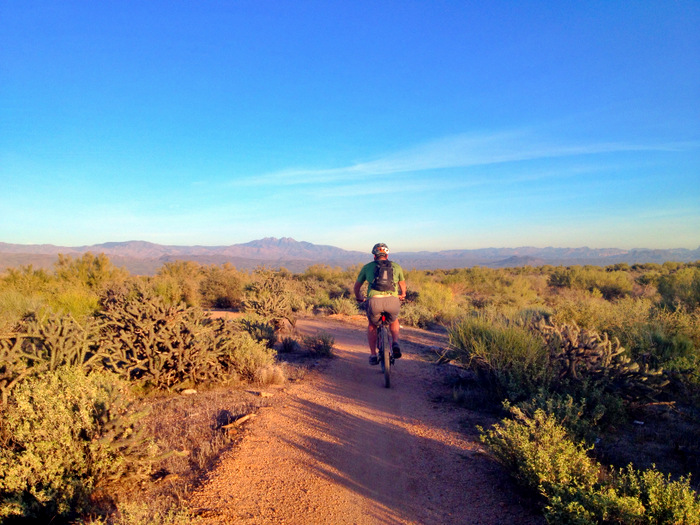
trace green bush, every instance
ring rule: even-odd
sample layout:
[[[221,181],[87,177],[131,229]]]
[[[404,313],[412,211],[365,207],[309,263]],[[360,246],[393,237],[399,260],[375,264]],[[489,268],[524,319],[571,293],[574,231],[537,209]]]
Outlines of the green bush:
[[[604,403],[596,402],[590,403],[584,398],[576,399],[569,393],[564,394],[553,392],[549,392],[543,389],[532,399],[518,403],[517,407],[531,419],[538,410],[542,410],[556,419],[557,423],[565,428],[573,438],[579,441],[593,442],[595,436],[595,432],[607,409]],[[506,409],[510,409],[510,403],[504,403]]]
[[[329,308],[331,313],[350,316],[359,314],[359,310],[356,299],[344,298],[336,298],[329,301]]]
[[[154,280],[154,289],[163,295],[172,306],[183,302],[188,306],[199,306],[201,302],[200,285],[204,278],[204,269],[197,262],[177,260],[177,261],[165,263],[159,270]]]
[[[562,486],[580,489],[590,489],[598,480],[599,467],[587,455],[588,448],[572,442],[565,428],[559,424],[554,416],[547,414],[541,409],[536,410],[532,417],[527,416],[519,409],[515,407],[510,409],[513,419],[505,419],[491,429],[485,432],[480,427],[481,439],[498,461],[503,464],[522,485],[536,491],[547,499],[559,493]]]
[[[11,288],[0,290],[0,334],[10,333],[20,320],[30,314],[36,312],[42,314],[47,310],[46,302],[39,294],[27,294]]]
[[[149,503],[125,503],[117,502],[115,515],[112,515],[107,518],[97,517],[85,522],[89,525],[189,525],[202,522],[202,518],[194,514],[190,509],[173,506],[169,509],[163,510],[154,509]]]
[[[70,283],[83,285],[92,290],[100,291],[109,285],[118,282],[124,281],[128,277],[128,272],[124,269],[115,267],[104,253],[97,255],[88,252],[74,259],[70,256],[61,254],[58,255],[58,260],[55,265],[55,275],[58,280]]]
[[[225,264],[220,267],[214,266],[207,268],[200,284],[200,293],[202,297],[202,305],[206,307],[215,308],[223,308],[227,309],[240,307],[242,305],[245,277],[229,264]]]
[[[402,305],[400,315],[401,322],[404,324],[424,329],[428,329],[437,322],[436,313],[424,306],[413,302],[407,302]]]
[[[290,337],[286,337],[282,339],[280,350],[280,353],[291,353],[296,352],[300,350],[301,346],[297,340]]]
[[[274,327],[269,323],[251,318],[242,318],[239,322],[245,331],[256,341],[263,344],[268,348],[273,348],[277,341],[277,334]]]
[[[659,280],[658,285],[658,291],[661,297],[661,304],[666,307],[672,309],[683,307],[691,311],[700,307],[700,268],[696,267],[689,267],[680,269],[674,273],[662,276]]]
[[[535,394],[543,386],[548,385],[550,378],[547,353],[543,341],[524,328],[504,320],[490,321],[482,317],[469,317],[450,327],[448,334],[453,356],[456,360],[478,371],[489,383],[498,397],[518,400],[527,398]]]
[[[47,302],[52,312],[60,314],[71,315],[79,319],[83,319],[96,314],[99,309],[99,298],[98,294],[90,289],[76,285],[65,284],[57,287],[47,298]]]
[[[229,335],[223,361],[225,365],[224,372],[230,375],[233,371],[233,378],[251,382],[258,381],[260,371],[273,366],[275,362],[275,351],[256,341],[247,333],[235,333]]]
[[[617,472],[604,473],[598,463],[588,456],[586,447],[572,440],[565,428],[558,423],[556,418],[539,409],[530,417],[517,408],[511,408],[512,419],[503,420],[487,432],[480,428],[481,440],[498,461],[504,465],[523,486],[539,494],[543,499],[545,516],[548,523],[568,525],[623,524],[635,525],[641,524],[696,525],[700,524],[700,498],[691,488],[686,478],[674,481],[654,469],[640,472],[630,466]]]
[[[665,475],[654,468],[643,471],[635,470],[630,464],[626,469],[622,469],[614,475],[613,480],[615,489],[624,496],[639,500],[645,511],[645,523],[665,523],[677,525],[700,525],[700,497],[690,486],[688,477],[673,481],[670,476]]]
[[[550,275],[549,282],[550,286],[561,288],[570,288],[574,289],[600,292],[602,296],[607,299],[611,299],[628,295],[631,293],[633,286],[633,280],[628,272],[619,270],[607,271],[602,268],[593,266],[574,266],[570,267],[557,269]]]
[[[331,334],[324,332],[319,332],[317,334],[303,337],[303,344],[312,354],[325,357],[329,357],[332,356],[333,346],[335,341],[333,336]]]
[[[114,376],[104,372],[87,375],[81,368],[63,367],[51,372],[27,379],[14,389],[8,401],[0,410],[0,517],[20,516],[49,522],[55,517],[67,517],[88,508],[90,494],[101,484],[129,473],[143,474],[148,471],[153,450],[146,438],[134,432],[134,423],[142,414],[130,414],[130,401],[125,385]]]

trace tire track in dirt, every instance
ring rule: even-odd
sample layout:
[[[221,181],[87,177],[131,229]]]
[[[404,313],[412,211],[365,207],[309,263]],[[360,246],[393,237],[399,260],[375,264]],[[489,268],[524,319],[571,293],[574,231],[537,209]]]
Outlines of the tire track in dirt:
[[[431,401],[441,387],[438,368],[421,358],[427,346],[445,342],[439,336],[418,330],[402,330],[404,359],[397,361],[391,389],[385,389],[379,367],[368,367],[364,320],[356,318],[349,322],[316,318],[299,321],[297,328],[301,333],[330,332],[334,337],[336,358],[329,360],[299,382],[287,386],[273,396],[271,405],[248,424],[245,435],[237,447],[223,455],[218,466],[189,502],[207,524],[451,524],[544,523],[540,515],[520,503],[512,483],[498,467],[482,453],[480,444],[461,430],[470,411]]]

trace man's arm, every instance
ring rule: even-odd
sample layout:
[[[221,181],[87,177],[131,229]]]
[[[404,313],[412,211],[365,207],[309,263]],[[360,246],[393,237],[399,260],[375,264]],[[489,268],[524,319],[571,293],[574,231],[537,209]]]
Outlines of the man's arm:
[[[400,281],[398,282],[399,292],[399,299],[404,300],[406,297],[407,288],[406,283],[405,281]]]
[[[357,301],[360,302],[364,301],[364,299],[361,294],[362,282],[358,281],[356,281],[354,285],[354,294]]]

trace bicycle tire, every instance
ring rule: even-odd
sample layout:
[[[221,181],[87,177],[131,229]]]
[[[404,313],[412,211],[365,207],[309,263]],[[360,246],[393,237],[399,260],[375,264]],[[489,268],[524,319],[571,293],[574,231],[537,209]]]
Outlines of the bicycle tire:
[[[383,348],[383,357],[383,368],[385,383],[385,388],[390,388],[391,384],[391,353],[389,343],[388,329],[384,326],[381,332],[381,344]]]

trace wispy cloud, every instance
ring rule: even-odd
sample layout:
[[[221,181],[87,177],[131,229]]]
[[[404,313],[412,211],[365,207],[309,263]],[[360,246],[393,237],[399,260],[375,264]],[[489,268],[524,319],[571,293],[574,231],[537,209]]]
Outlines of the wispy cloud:
[[[303,168],[290,169],[269,173],[243,180],[237,180],[235,184],[263,185],[267,184],[282,185],[324,184],[331,185],[347,182],[364,180],[377,175],[415,173],[448,168],[462,168],[531,160],[638,151],[677,151],[698,148],[699,142],[677,142],[651,143],[609,142],[570,144],[544,139],[530,132],[515,131],[480,135],[461,134],[445,137],[385,155],[377,159],[336,168],[307,169]]]

